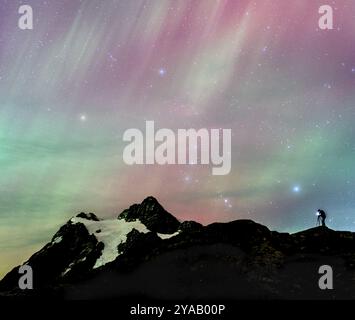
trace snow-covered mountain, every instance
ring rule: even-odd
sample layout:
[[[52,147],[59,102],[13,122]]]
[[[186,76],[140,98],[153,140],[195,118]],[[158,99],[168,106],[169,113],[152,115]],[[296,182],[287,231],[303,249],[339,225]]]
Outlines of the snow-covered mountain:
[[[92,214],[87,216],[83,213],[70,219],[69,223],[74,224],[83,224],[86,228],[89,234],[95,236],[98,242],[103,244],[103,248],[100,256],[93,267],[94,269],[105,265],[115,260],[122,252],[118,251],[117,249],[120,244],[124,244],[127,240],[127,235],[134,230],[145,234],[153,231],[151,230],[137,218],[133,220],[126,220],[123,216],[118,219],[112,219],[106,220],[92,219]],[[161,233],[155,232],[158,237],[164,240],[175,236],[179,234],[179,231],[171,233]],[[57,235],[52,241],[53,244],[57,244],[63,239],[61,235]],[[70,272],[71,266],[69,265],[64,274]],[[85,255],[82,259],[83,260],[87,259]],[[149,199],[145,201],[151,201]]]
[[[140,204],[134,204],[130,208],[125,210],[115,219],[100,220],[95,214],[82,212],[76,216],[72,218],[63,226],[59,230],[45,247],[31,257],[25,264],[29,264],[35,270],[40,270],[36,282],[40,284],[44,283],[51,279],[69,278],[79,274],[86,274],[115,261],[124,252],[117,247],[124,245],[127,240],[127,236],[134,230],[140,234],[152,233],[160,239],[165,240],[175,236],[179,234],[179,230],[180,222],[163,208],[154,197],[148,197]],[[5,277],[4,282],[9,278]],[[47,271],[43,270],[46,267]]]

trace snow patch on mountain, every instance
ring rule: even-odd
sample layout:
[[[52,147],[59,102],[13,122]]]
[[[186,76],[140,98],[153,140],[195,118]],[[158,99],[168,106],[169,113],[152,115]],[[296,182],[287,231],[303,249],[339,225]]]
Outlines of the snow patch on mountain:
[[[119,255],[118,248],[117,248],[119,244],[126,242],[128,234],[134,229],[142,233],[147,233],[151,231],[143,224],[138,220],[130,222],[123,220],[114,219],[106,220],[95,221],[89,220],[82,218],[76,217],[71,219],[71,223],[80,223],[84,224],[90,234],[94,235],[97,239],[99,241],[104,243],[104,248],[101,256],[97,260],[94,266],[94,269],[102,266],[106,264],[115,260]]]
[[[86,257],[84,257],[78,261],[73,262],[69,264],[68,268],[66,268],[66,269],[62,274],[62,276],[64,276],[69,272],[70,272],[73,266],[78,263],[83,262],[86,260]]]
[[[57,237],[51,242],[54,244],[60,243],[62,241],[62,237],[60,236],[58,237]]]
[[[167,239],[171,238],[178,235],[180,232],[181,231],[177,231],[177,232],[171,234],[167,234],[157,233],[157,234],[160,238],[164,240]]]

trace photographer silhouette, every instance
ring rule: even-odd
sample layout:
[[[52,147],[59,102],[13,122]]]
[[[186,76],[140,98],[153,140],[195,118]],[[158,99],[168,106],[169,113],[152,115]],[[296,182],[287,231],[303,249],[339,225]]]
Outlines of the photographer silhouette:
[[[324,210],[318,209],[317,212],[317,226],[321,225],[321,226],[325,227],[326,226],[325,224],[326,214]]]

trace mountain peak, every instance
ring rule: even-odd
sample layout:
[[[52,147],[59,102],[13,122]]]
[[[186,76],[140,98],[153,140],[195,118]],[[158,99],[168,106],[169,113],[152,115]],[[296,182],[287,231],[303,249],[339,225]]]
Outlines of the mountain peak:
[[[158,204],[160,205],[158,201],[155,197],[151,196],[149,196],[145,198],[142,203],[153,203]]]
[[[150,196],[143,200],[141,204],[135,204],[124,210],[118,217],[118,219],[123,219],[129,222],[130,221],[139,220],[151,231],[160,233],[169,234],[177,231],[180,225],[180,223],[173,215],[166,211],[154,197]]]
[[[99,221],[100,219],[93,213],[88,213],[82,212],[77,215],[76,216],[76,217],[81,218],[88,220],[95,221]]]

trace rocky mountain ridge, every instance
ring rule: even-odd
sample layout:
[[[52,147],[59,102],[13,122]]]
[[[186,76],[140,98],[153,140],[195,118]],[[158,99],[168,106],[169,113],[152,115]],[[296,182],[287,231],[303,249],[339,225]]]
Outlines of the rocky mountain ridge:
[[[355,298],[355,233],[335,231],[324,227],[317,227],[294,234],[278,233],[250,220],[238,220],[225,223],[215,223],[205,226],[193,221],[180,222],[162,207],[154,197],[148,197],[140,204],[136,204],[125,210],[115,219],[101,220],[93,213],[81,213],[71,219],[59,229],[50,242],[34,255],[25,263],[32,267],[34,276],[34,290],[19,290],[18,285],[19,274],[17,266],[0,281],[0,296],[23,297],[58,297],[68,299],[97,299],[135,296],[148,299],[322,299],[344,299]],[[320,275],[318,271],[321,265],[332,265],[337,283],[334,290],[321,290],[318,285]]]

